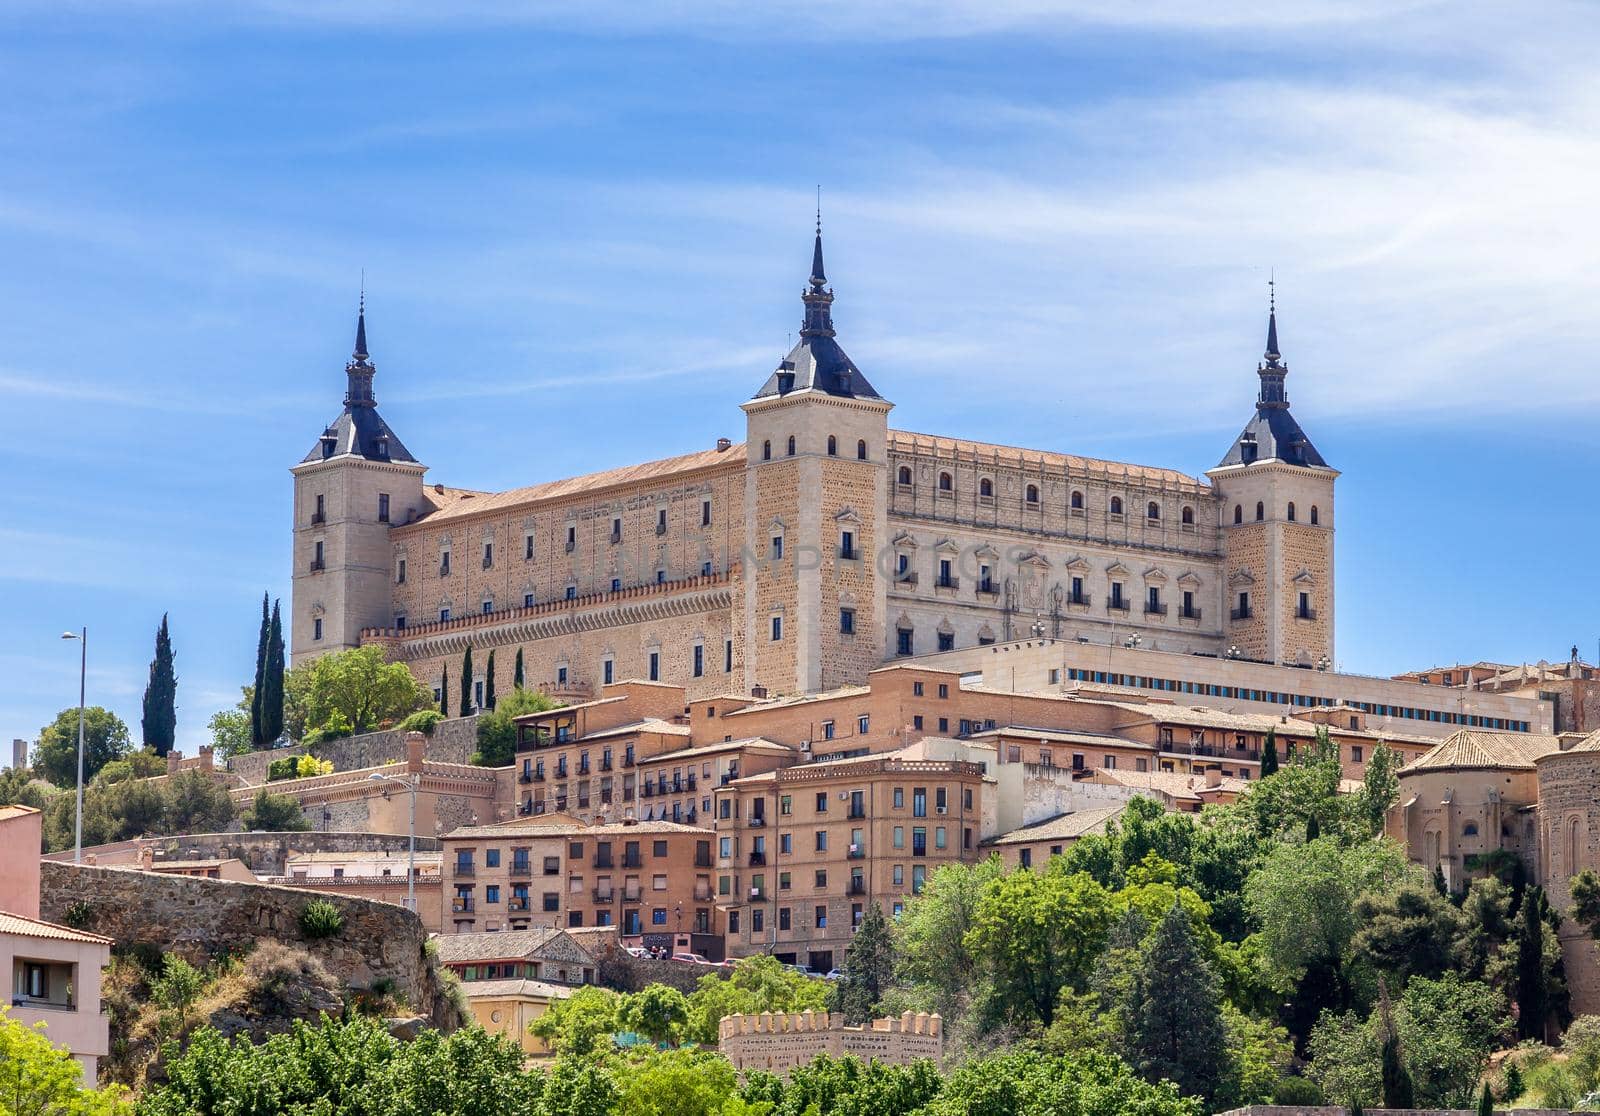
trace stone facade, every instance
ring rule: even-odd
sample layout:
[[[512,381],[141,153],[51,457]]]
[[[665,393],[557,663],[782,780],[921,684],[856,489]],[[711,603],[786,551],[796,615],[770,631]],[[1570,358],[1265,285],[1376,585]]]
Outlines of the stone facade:
[[[79,901],[90,902],[87,928],[123,946],[146,943],[181,954],[197,965],[225,954],[239,955],[267,937],[305,948],[352,989],[366,989],[383,980],[392,982],[397,994],[447,1030],[457,1025],[456,1013],[425,952],[426,931],[416,915],[391,904],[337,895],[321,895],[286,887],[149,873],[125,868],[93,867],[46,861],[42,866],[41,906],[47,917],[59,920]],[[299,918],[306,905],[319,899],[334,904],[344,916],[344,929],[333,937],[308,941],[301,932]]]
[[[239,859],[257,876],[284,875],[288,857],[298,853],[329,853],[405,855],[408,844],[408,835],[349,831],[294,831],[226,833],[146,837],[84,849],[86,859],[92,856],[99,867],[137,867],[147,853],[157,868],[165,861],[186,861]],[[436,837],[418,835],[417,851],[437,853],[440,846]],[[70,849],[44,856],[45,861],[70,862],[73,854]]]
[[[566,697],[590,696],[609,681],[643,678],[682,685],[691,699],[757,691],[800,695],[858,683],[886,658],[1002,642],[1035,632],[1113,646],[1134,639],[1147,648],[1309,665],[1333,654],[1333,485],[1337,474],[1300,446],[1196,474],[888,429],[892,404],[874,391],[833,339],[832,292],[813,276],[800,343],[744,408],[745,442],[497,494],[422,483],[422,465],[379,457],[375,442],[352,439],[312,454],[295,469],[294,660],[360,642],[380,644],[457,709],[461,656],[473,648],[472,704],[481,699],[488,650],[496,651],[496,691],[506,692],[520,650],[526,683]],[[358,353],[345,417],[373,421],[370,360]],[[1281,424],[1288,412],[1275,357],[1259,411]]]
[[[335,771],[361,770],[406,760],[407,754],[405,733],[394,729],[322,742],[312,749],[318,757],[333,763]],[[426,739],[424,754],[428,760],[451,764],[467,764],[476,748],[476,716],[444,720],[436,725],[433,734]],[[286,756],[304,754],[308,749],[298,745],[292,748],[249,752],[229,757],[226,763],[227,771],[249,786],[256,787],[266,783],[267,770],[272,761]]]
[[[922,1059],[943,1060],[944,1036],[941,1015],[905,1012],[901,1017],[876,1019],[863,1026],[848,1026],[842,1015],[809,1011],[794,1013],[772,1013],[724,1016],[719,1023],[719,1049],[739,1071],[760,1070],[781,1075],[823,1053],[835,1058],[851,1055],[863,1060],[903,1065]]]

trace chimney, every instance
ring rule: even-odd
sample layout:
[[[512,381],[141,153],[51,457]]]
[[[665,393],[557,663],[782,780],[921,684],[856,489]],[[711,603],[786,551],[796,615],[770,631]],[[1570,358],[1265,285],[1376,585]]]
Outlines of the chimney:
[[[139,850],[139,864],[140,868],[147,871],[153,869],[154,855],[154,851],[153,846],[144,843]]]
[[[426,737],[421,731],[412,731],[407,733],[405,738],[406,750],[406,762],[408,774],[420,774],[423,769],[426,745]]]
[[[1206,769],[1205,774],[1205,785],[1209,788],[1216,788],[1220,787],[1221,774],[1220,767],[1212,766]]]
[[[731,440],[726,437],[719,437],[716,441],[716,448],[717,452],[724,452],[730,449],[732,444]]]
[[[178,773],[181,757],[181,753],[176,749],[169,751],[166,757],[167,767],[167,776],[174,776]]]

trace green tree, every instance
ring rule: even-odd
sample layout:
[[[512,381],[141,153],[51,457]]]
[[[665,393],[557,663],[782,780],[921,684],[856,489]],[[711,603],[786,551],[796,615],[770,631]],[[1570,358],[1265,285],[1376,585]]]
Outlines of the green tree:
[[[404,664],[388,662],[381,647],[368,646],[322,655],[293,669],[285,680],[285,688],[304,689],[306,728],[313,731],[335,729],[358,733],[379,729],[429,704],[429,698]]]
[[[1139,1116],[1198,1116],[1202,1109],[1197,1099],[1182,1097],[1173,1083],[1148,1084],[1116,1056],[1042,1057],[1030,1050],[1015,1049],[989,1057],[970,1061],[950,1075],[939,1095],[918,1110],[919,1116]]]
[[[47,794],[46,785],[35,780],[31,769],[26,767],[12,767],[0,772],[0,806],[19,804],[41,810],[45,805]]]
[[[1365,894],[1356,901],[1354,915],[1359,928],[1351,940],[1350,954],[1367,961],[1402,985],[1415,975],[1436,977],[1470,957],[1469,937],[1471,932],[1468,916],[1424,883],[1409,883],[1394,892]]]
[[[1522,904],[1516,941],[1515,998],[1518,1011],[1517,1022],[1519,1037],[1544,1041],[1549,1009],[1545,954],[1545,925],[1540,908],[1544,900],[1543,889],[1536,886],[1526,890]]]
[[[1568,880],[1569,895],[1572,901],[1571,914],[1574,920],[1588,929],[1592,937],[1600,940],[1600,878],[1592,869],[1586,868]]]
[[[1151,934],[1142,951],[1129,994],[1120,1008],[1125,1054],[1132,1065],[1148,1082],[1172,1081],[1184,1095],[1198,1095],[1209,1103],[1217,1098],[1225,1079],[1226,1059],[1220,1055],[1229,1048],[1216,980],[1206,956],[1196,941],[1189,912],[1175,901]]]
[[[860,1024],[871,1018],[875,1008],[891,985],[894,971],[894,953],[889,927],[880,905],[875,901],[870,905],[852,939],[845,955],[844,979],[835,984],[832,1009],[843,1014],[848,1024]]]
[[[261,726],[267,745],[277,741],[283,734],[285,726],[286,686],[285,646],[282,631],[279,600],[274,600],[268,630],[266,673],[263,680],[263,694],[261,706]]]
[[[311,824],[305,817],[298,800],[291,795],[273,794],[263,788],[258,791],[251,805],[242,816],[241,821],[245,831],[265,832],[305,831],[311,829]]]
[[[688,997],[688,1019],[684,1035],[688,1040],[703,1044],[717,1043],[719,1020],[726,1015],[825,1010],[830,994],[828,982],[804,976],[764,953],[738,960],[729,976],[710,974],[700,977],[695,989]]]
[[[525,684],[524,655],[523,649],[519,647],[516,653],[514,665],[513,684],[513,689],[523,689]]]
[[[485,670],[485,693],[484,704],[486,709],[492,712],[496,706],[495,681],[495,651],[491,649],[487,658]]]
[[[1391,1032],[1383,1041],[1380,1054],[1380,1077],[1383,1105],[1392,1109],[1409,1109],[1414,1107],[1414,1088],[1412,1079],[1401,1058],[1399,1037]]]
[[[161,972],[150,981],[151,998],[161,1010],[162,1016],[160,1023],[163,1039],[184,1033],[188,1028],[194,1007],[207,983],[206,975],[177,954],[170,953],[163,955]]]
[[[447,666],[441,669],[440,700],[439,710],[442,715],[448,717],[449,713],[449,671]]]
[[[143,699],[142,719],[143,745],[164,757],[174,747],[176,728],[175,698],[177,681],[174,669],[174,658],[168,627],[168,616],[164,613],[156,635],[154,657],[150,665],[149,677]]]
[[[235,708],[217,711],[209,718],[207,726],[210,736],[210,743],[217,758],[224,759],[249,752],[252,748],[251,727],[248,712]]]
[[[992,1019],[1031,1018],[1049,1026],[1062,987],[1080,987],[1104,943],[1113,912],[1107,891],[1086,873],[1067,874],[1053,865],[1042,874],[1022,869],[988,884],[965,939],[965,947],[984,960],[988,972],[990,1000],[985,1013]]]
[[[1463,1108],[1472,1104],[1474,1087],[1487,1068],[1489,1056],[1507,1035],[1507,1005],[1504,996],[1487,985],[1450,972],[1435,980],[1419,977],[1408,982],[1395,1013],[1401,1049],[1407,1073],[1414,1084],[1415,1103],[1424,1108]]]
[[[728,1100],[737,1096],[737,1072],[726,1058],[713,1051],[670,1050],[654,1053],[642,1060],[631,1063],[626,1072],[617,1075],[618,1097],[614,1111],[620,1116],[723,1116]]]
[[[466,649],[463,657],[460,680],[459,715],[465,717],[473,714],[473,679],[472,650],[470,646]]]
[[[45,1035],[44,1023],[30,1027],[7,1017],[7,1009],[0,1006],[0,1112],[10,1116],[121,1116],[132,1111],[114,1089],[101,1090],[83,1085],[81,1067],[66,1046],[55,1046]]]
[[[1485,1081],[1480,1094],[1477,1107],[1477,1116],[1492,1116],[1494,1109],[1494,1098],[1489,1083]]]
[[[515,689],[506,699],[498,702],[495,711],[480,714],[476,724],[477,749],[471,760],[473,764],[489,767],[502,767],[514,763],[517,731],[514,718],[527,714],[558,708],[561,703],[536,690]]]
[[[42,728],[34,753],[35,770],[56,787],[71,788],[76,786],[79,711],[76,706],[62,711],[50,724]],[[84,709],[84,742],[83,775],[86,784],[107,763],[127,754],[131,748],[128,727],[114,714],[98,705]]]
[[[1386,815],[1399,799],[1399,786],[1397,772],[1400,765],[1396,753],[1380,740],[1367,759],[1363,776],[1363,788],[1359,795],[1359,808],[1364,817],[1368,832],[1374,835],[1382,833]]]
[[[236,811],[226,785],[219,779],[198,770],[191,769],[180,773],[168,780],[164,790],[166,801],[164,832],[177,834],[226,832],[236,818]]]
[[[979,958],[965,949],[966,937],[976,922],[978,907],[989,886],[1004,874],[997,856],[973,865],[949,865],[936,869],[928,878],[922,894],[912,898],[894,927],[899,982],[926,990],[932,1007],[949,1019],[955,1019],[976,981]]]
[[[676,1045],[676,1039],[688,1019],[688,1000],[676,988],[654,982],[626,998],[619,1013],[621,1024],[655,1044],[668,1043]]]
[[[1277,748],[1275,728],[1269,726],[1266,731],[1260,766],[1260,778],[1265,778],[1278,772],[1280,766]]]
[[[265,735],[265,722],[262,710],[262,700],[265,694],[269,655],[270,615],[269,602],[270,594],[263,592],[254,678],[250,691],[250,712],[252,747],[257,750],[267,747],[273,740]]]
[[[548,1010],[529,1026],[530,1032],[548,1043],[555,1052],[562,1055],[583,1056],[610,1049],[612,1036],[621,1029],[619,1015],[623,1002],[617,994],[595,986],[584,986],[569,997],[553,1002]]]
[[[1308,1063],[1305,1070],[1306,1076],[1319,1085],[1329,1102],[1352,1107],[1380,1104],[1383,1100],[1382,1045],[1372,1020],[1364,1019],[1352,1011],[1337,1013],[1328,1011],[1318,1020],[1307,1042]]]

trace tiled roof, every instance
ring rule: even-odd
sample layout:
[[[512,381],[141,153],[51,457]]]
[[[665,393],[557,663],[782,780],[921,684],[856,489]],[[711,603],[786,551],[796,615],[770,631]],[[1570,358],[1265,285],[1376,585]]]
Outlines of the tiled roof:
[[[1404,769],[1409,772],[1427,769],[1474,768],[1500,768],[1532,770],[1536,759],[1543,754],[1558,750],[1559,740],[1556,736],[1522,733],[1504,733],[1465,729],[1454,733]]]
[[[553,927],[538,927],[524,930],[443,934],[434,936],[431,940],[435,943],[437,959],[442,963],[451,964],[505,960],[520,960],[537,954],[553,941],[563,935],[564,931]]]
[[[297,864],[328,863],[338,864],[361,863],[405,864],[410,854],[405,850],[387,853],[377,852],[289,852],[286,863]],[[418,850],[415,855],[415,861],[419,866],[440,861],[442,854],[438,851],[429,852]]]
[[[1175,772],[1131,772],[1118,769],[1098,769],[1092,777],[1095,781],[1116,783],[1134,789],[1151,790],[1179,800],[1199,801],[1203,794],[1244,793],[1253,785],[1250,781],[1230,776],[1223,776],[1216,786],[1207,786],[1205,776]]]
[[[519,996],[544,999],[558,999],[570,997],[575,991],[572,987],[528,979],[508,979],[504,980],[464,981],[459,985],[468,1000],[479,998],[501,998]]]
[[[849,685],[826,691],[809,694],[796,694],[761,700],[737,710],[732,710],[720,715],[729,718],[796,705],[818,702],[826,700],[868,695],[871,691],[870,687],[865,685]]]
[[[0,933],[45,939],[94,944],[112,944],[111,938],[81,931],[65,926],[5,912],[0,912]]]
[[[1196,489],[1210,491],[1207,481],[1174,470],[1052,452],[911,432],[890,430],[888,451],[892,454],[932,453],[941,456],[975,458],[1002,466],[1082,472],[1097,472],[1138,482],[1191,486]]]
[[[29,814],[36,814],[41,812],[34,808],[18,804],[0,807],[0,821]]]
[[[1107,823],[1119,816],[1126,808],[1126,802],[1071,812],[1013,830],[998,836],[988,843],[998,845],[1021,844],[1044,840],[1072,840],[1086,835],[1104,833]]]
[[[703,746],[638,757],[636,762],[640,767],[657,762],[677,762],[685,760],[697,759],[716,754],[744,750],[787,756],[798,756],[796,749],[761,737],[747,737]]]
[[[726,450],[713,449],[556,480],[497,493],[479,494],[464,492],[425,518],[427,523],[434,523],[581,495],[613,487],[670,479],[680,475],[725,465],[742,467],[745,459],[745,445],[736,443]]]
[[[650,733],[687,736],[691,735],[690,726],[677,724],[658,718],[646,718],[636,722],[590,732],[570,742],[575,744],[584,743],[595,740],[639,733]]]

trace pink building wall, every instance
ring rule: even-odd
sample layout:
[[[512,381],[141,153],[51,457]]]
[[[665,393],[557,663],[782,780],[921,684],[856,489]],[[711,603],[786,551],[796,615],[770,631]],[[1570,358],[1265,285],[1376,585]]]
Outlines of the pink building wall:
[[[42,832],[42,813],[24,805],[0,807],[0,910],[36,920],[40,913],[40,855]]]

